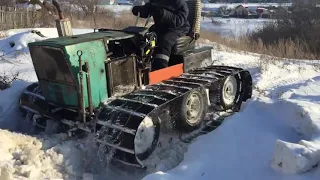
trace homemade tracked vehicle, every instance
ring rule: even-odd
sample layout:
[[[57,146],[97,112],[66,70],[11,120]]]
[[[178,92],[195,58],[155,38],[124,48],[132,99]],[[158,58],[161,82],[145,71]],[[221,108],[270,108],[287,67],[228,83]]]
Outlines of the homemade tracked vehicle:
[[[150,61],[152,57],[153,49],[156,45],[156,36],[145,27],[132,26],[122,30],[100,29],[91,33],[53,38],[28,44],[34,67],[39,81],[27,87],[23,92],[20,99],[20,109],[29,115],[38,127],[45,127],[48,119],[56,121],[71,134],[78,132],[87,132],[95,135],[98,142],[115,150],[113,159],[128,164],[140,167],[148,167],[148,159],[156,155],[169,143],[181,139],[184,135],[192,133],[196,136],[213,129],[220,124],[214,120],[203,120],[208,111],[222,112],[226,111],[235,112],[239,111],[241,104],[251,97],[252,91],[252,78],[248,71],[238,67],[206,65],[205,61],[211,62],[211,47],[195,48],[195,42],[199,38],[200,26],[201,0],[191,0],[187,2],[190,10],[189,19],[192,28],[187,36],[179,38],[172,52],[168,68],[150,72]]]

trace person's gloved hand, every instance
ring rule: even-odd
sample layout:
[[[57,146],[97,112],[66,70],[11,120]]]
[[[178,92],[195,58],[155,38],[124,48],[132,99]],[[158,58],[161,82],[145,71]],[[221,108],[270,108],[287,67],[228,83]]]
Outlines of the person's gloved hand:
[[[142,6],[134,6],[132,9],[132,13],[136,16],[138,16],[138,13],[141,13],[142,9]]]
[[[140,17],[145,18],[146,18],[150,15],[151,15],[152,10],[153,12],[153,7],[151,3],[146,3],[145,5],[141,6],[134,6],[132,9],[132,13],[136,16],[138,16],[138,13],[140,13]]]

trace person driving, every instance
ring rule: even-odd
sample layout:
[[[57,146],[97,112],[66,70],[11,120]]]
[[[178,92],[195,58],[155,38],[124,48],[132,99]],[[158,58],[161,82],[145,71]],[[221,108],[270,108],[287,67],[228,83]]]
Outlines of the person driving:
[[[155,24],[151,26],[150,31],[156,32],[157,38],[157,46],[154,51],[154,55],[152,63],[152,71],[158,70],[167,67],[169,62],[170,57],[172,48],[176,42],[178,38],[187,34],[190,29],[190,25],[187,18],[188,18],[189,10],[187,4],[185,0],[151,0],[144,5],[139,6],[135,6],[132,8],[132,12],[135,16],[139,16],[143,18],[147,18],[148,16],[152,16]]]

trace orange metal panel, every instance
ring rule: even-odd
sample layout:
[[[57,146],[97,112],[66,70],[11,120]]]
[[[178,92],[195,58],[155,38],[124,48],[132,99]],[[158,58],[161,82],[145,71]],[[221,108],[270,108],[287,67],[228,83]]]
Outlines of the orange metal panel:
[[[182,73],[183,75],[183,63],[175,65],[171,66],[170,66],[166,68],[150,72],[149,75],[149,84],[155,84],[160,82],[164,80],[171,79],[169,78],[180,76]]]

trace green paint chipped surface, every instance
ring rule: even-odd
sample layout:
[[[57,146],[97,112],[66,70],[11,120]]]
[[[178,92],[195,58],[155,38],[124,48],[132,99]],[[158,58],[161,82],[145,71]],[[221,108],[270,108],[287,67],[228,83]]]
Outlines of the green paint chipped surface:
[[[92,98],[93,106],[98,107],[100,103],[105,101],[108,97],[107,77],[106,76],[105,62],[107,58],[106,53],[105,42],[109,40],[122,39],[133,37],[132,35],[117,31],[110,31],[106,32],[91,33],[74,36],[53,38],[42,41],[29,43],[32,58],[41,88],[44,89],[44,95],[47,100],[62,105],[79,107],[79,97],[77,93],[80,89],[79,62],[79,57],[77,53],[79,50],[83,52],[82,59],[83,66],[86,62],[89,63]],[[86,108],[89,105],[87,83],[86,77],[84,72],[83,80],[83,84],[85,104]],[[70,75],[73,80],[75,79],[75,84],[69,82]],[[56,49],[56,51],[51,50],[51,54],[46,53],[51,49]],[[56,55],[61,53],[64,54],[60,56]],[[64,63],[68,63],[68,68]],[[61,68],[61,70],[57,70],[57,68]],[[59,57],[60,61],[56,58]]]

